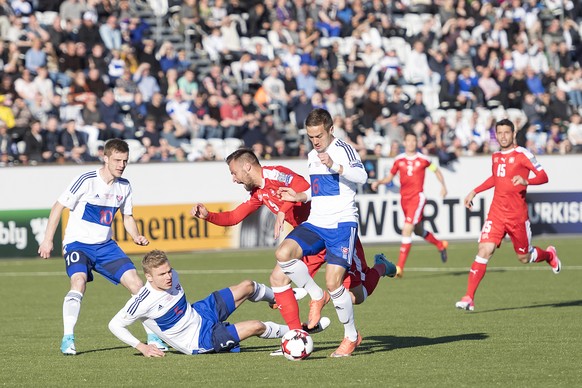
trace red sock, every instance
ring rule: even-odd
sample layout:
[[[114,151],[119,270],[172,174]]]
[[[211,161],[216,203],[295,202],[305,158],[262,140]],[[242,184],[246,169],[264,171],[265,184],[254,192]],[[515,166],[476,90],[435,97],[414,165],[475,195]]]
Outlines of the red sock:
[[[476,261],[474,261],[471,268],[468,278],[468,283],[466,295],[467,295],[473,299],[476,291],[481,281],[485,275],[487,264],[479,263]]]
[[[409,253],[411,249],[411,243],[402,243],[400,249],[399,258],[397,266],[403,269],[407,259]]]
[[[425,236],[423,237],[424,239],[425,240],[438,247],[439,249],[441,246],[441,241],[436,238],[432,233],[427,231]]]
[[[365,273],[366,277],[363,285],[367,292],[367,295],[370,296],[376,288],[378,283],[381,276],[380,273],[385,274],[385,266],[382,264],[377,264],[371,269],[370,269]]]
[[[549,262],[550,261],[552,257],[551,253],[538,247],[534,247],[537,253],[537,257],[534,262],[538,262],[545,261]]]
[[[291,288],[279,293],[274,293],[276,303],[279,305],[279,310],[283,319],[286,323],[290,329],[302,329],[302,326],[299,314],[299,307],[292,288]]]

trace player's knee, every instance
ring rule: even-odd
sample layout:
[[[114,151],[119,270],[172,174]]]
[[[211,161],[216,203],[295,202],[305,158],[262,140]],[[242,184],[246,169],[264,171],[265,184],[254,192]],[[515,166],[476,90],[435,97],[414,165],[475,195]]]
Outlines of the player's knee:
[[[276,260],[280,262],[284,262],[288,261],[292,259],[290,249],[289,249],[282,244],[277,248],[275,252],[275,256]]]
[[[529,263],[530,259],[530,255],[528,254],[524,255],[522,254],[518,254],[517,257],[519,261],[523,264],[525,264]]]
[[[82,273],[75,273],[75,274],[71,276],[70,281],[72,291],[73,290],[78,290],[76,291],[84,292],[85,287],[87,282],[86,276]]]
[[[270,282],[271,286],[276,287],[282,287],[290,283],[289,278],[280,270],[275,270],[271,273],[270,278]]]
[[[246,279],[239,283],[237,287],[241,289],[245,295],[251,295],[255,290],[255,282],[251,280]]]

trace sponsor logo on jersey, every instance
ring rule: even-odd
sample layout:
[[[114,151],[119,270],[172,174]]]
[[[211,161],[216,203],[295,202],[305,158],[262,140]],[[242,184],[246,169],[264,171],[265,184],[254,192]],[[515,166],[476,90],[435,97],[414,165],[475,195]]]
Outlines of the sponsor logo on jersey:
[[[124,197],[121,195],[117,195],[116,198],[118,202],[121,202],[122,201]]]
[[[161,305],[162,304],[158,305],[158,311],[162,309],[164,307]]]

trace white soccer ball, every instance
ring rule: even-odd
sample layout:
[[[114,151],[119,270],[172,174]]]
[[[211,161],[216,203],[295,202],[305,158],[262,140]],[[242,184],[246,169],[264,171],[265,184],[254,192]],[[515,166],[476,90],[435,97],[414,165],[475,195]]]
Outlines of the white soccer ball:
[[[289,360],[296,361],[305,359],[313,352],[313,341],[310,335],[306,331],[298,329],[294,329],[287,332],[282,338],[281,348],[284,356]]]

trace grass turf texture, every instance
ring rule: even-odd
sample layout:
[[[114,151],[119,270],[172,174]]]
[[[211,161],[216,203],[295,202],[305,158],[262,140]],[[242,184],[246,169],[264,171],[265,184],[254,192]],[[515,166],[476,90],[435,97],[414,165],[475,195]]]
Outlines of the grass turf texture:
[[[280,341],[255,338],[242,342],[242,353],[187,356],[172,352],[160,359],[148,359],[116,339],[107,329],[108,320],[126,303],[129,294],[122,286],[115,287],[98,275],[86,292],[76,330],[77,356],[63,356],[59,350],[62,333],[62,300],[69,287],[62,258],[0,261],[0,324],[3,340],[0,373],[0,386],[206,386],[414,386],[512,386],[519,387],[578,386],[582,380],[580,365],[582,342],[582,295],[579,281],[582,270],[578,254],[582,249],[582,239],[552,239],[564,264],[561,275],[555,276],[546,263],[524,266],[517,261],[510,245],[506,243],[496,253],[476,297],[476,311],[468,312],[455,309],[454,304],[465,292],[468,269],[476,252],[476,242],[450,243],[448,263],[442,265],[435,247],[415,241],[402,280],[382,278],[374,294],[362,305],[355,307],[357,325],[365,340],[351,358],[333,359],[328,357],[341,341],[343,330],[330,303],[322,312],[333,321],[327,331],[314,335],[315,350],[308,360],[297,362],[268,355],[278,345]],[[178,271],[190,302],[203,298],[213,291],[248,278],[267,283],[274,261],[271,250],[171,254],[171,263]],[[252,319],[281,321],[280,315],[263,303],[246,302],[231,317],[231,322]],[[373,253],[382,252],[395,262],[399,245],[375,246],[366,246],[368,262],[373,264]],[[131,329],[139,339],[146,339],[141,324]],[[299,303],[304,321],[308,312],[307,298]],[[534,242],[544,248],[551,241],[538,238]],[[324,285],[322,272],[316,279]]]

